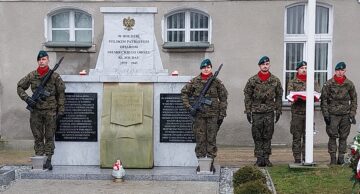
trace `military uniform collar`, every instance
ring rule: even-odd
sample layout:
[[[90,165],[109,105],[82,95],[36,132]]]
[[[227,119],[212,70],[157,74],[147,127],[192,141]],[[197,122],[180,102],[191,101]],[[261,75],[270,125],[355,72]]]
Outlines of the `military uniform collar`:
[[[341,85],[345,85],[346,83],[350,83],[350,81],[347,76],[343,84]],[[338,85],[340,85],[335,81],[336,80],[332,77],[330,81]]]

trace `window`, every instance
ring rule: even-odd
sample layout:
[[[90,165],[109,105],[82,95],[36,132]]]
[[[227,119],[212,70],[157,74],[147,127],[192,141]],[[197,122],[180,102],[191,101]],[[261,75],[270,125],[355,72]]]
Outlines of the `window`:
[[[183,10],[181,11],[173,12],[165,17],[165,34],[164,32],[165,40],[165,44],[170,45],[190,45],[190,47],[194,47],[204,45],[202,46],[208,47],[210,43],[210,19],[208,15],[202,12],[194,10]]]
[[[48,20],[48,35],[47,40],[48,38],[47,46],[56,45],[64,46],[69,45],[77,46],[86,45],[91,46],[93,33],[93,23],[91,15],[85,12],[80,10],[70,9],[61,10],[49,15]]]
[[[307,20],[306,15],[307,4],[298,4],[287,8],[286,9],[286,14],[284,48],[284,56],[285,69],[284,73],[285,87],[285,93],[284,98],[288,95],[287,86],[288,81],[294,78],[296,74],[296,66],[298,62],[307,59],[306,54],[306,46],[307,42],[306,25]],[[331,18],[331,10],[329,6],[319,5],[316,6],[315,39],[315,52],[314,81],[319,83],[321,87],[331,74],[331,68],[328,67],[331,65],[332,31],[330,24]]]

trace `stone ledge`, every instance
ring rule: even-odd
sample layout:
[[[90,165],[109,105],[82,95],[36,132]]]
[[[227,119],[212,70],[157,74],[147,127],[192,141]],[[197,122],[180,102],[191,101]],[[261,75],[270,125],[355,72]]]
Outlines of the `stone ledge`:
[[[0,186],[5,185],[9,185],[11,181],[15,180],[15,170],[11,169],[7,170],[4,170],[0,169]]]
[[[219,182],[220,178],[220,166],[215,166],[216,170],[215,174],[211,175],[196,175],[196,167],[155,167],[152,169],[126,169],[126,175],[123,180],[142,181],[198,181]],[[54,166],[53,170],[44,172],[34,171],[25,172],[21,173],[21,179],[59,179],[82,180],[110,180],[114,178],[111,175],[112,169],[101,169],[97,166]]]
[[[92,83],[90,82],[96,83],[117,82],[136,82],[134,83],[142,82],[163,83],[188,83],[191,78],[193,78],[193,76],[179,76],[157,75],[134,75],[130,76],[118,75],[61,75],[62,79],[66,82],[79,82]]]

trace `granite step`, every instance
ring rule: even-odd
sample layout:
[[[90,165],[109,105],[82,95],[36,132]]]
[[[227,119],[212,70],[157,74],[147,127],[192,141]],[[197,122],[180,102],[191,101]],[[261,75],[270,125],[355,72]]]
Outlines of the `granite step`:
[[[220,165],[215,165],[216,170],[214,174],[208,174],[196,175],[196,167],[155,167],[152,169],[125,169],[126,173],[124,180],[155,181],[200,181],[219,182],[220,178]],[[36,170],[32,170],[25,172],[21,172],[21,179],[60,179],[83,180],[110,180],[114,178],[111,175],[112,169],[102,169],[98,166],[53,166],[53,171]]]

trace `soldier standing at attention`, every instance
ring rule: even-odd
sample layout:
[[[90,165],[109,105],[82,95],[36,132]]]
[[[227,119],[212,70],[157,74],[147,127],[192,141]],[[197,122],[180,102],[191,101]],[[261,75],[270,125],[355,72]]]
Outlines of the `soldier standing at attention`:
[[[292,149],[293,154],[295,163],[300,163],[305,160],[305,139],[306,117],[306,101],[299,97],[291,104],[292,121],[291,119],[290,131],[293,136]],[[297,72],[296,77],[291,80],[288,83],[287,89],[289,92],[294,91],[292,92],[301,91],[306,91],[307,64],[308,63],[304,61],[302,61],[297,64],[296,68]],[[320,88],[318,83],[315,83],[315,91],[319,92]]]
[[[355,118],[357,107],[357,95],[355,87],[352,81],[351,81],[345,76],[346,68],[346,64],[343,62],[339,62],[335,68],[335,73],[334,77],[327,81],[323,86],[321,94],[321,107],[324,118],[326,125],[326,131],[329,137],[328,147],[328,151],[330,155],[330,165],[340,164],[344,164],[344,154],[346,153],[347,145],[347,138],[350,132],[351,124],[356,124]],[[339,138],[338,154],[338,158],[336,162],[337,143],[336,139]]]
[[[47,159],[44,165],[44,169],[52,170],[51,159],[55,149],[54,138],[56,127],[56,121],[63,116],[64,112],[65,93],[65,86],[63,81],[58,73],[54,72],[45,86],[45,90],[50,93],[50,96],[43,98],[38,102],[35,101],[25,92],[30,86],[33,93],[41,83],[42,79],[46,76],[49,71],[49,57],[46,51],[40,51],[37,57],[38,68],[28,74],[19,81],[17,85],[17,92],[20,98],[26,102],[29,106],[34,107],[33,111],[30,114],[30,126],[34,139],[34,145],[35,155],[40,156],[46,155]]]
[[[195,152],[197,158],[201,158],[208,157],[213,159],[213,162],[217,154],[216,137],[221,124],[222,124],[224,117],[226,117],[227,101],[228,92],[222,82],[217,78],[212,82],[212,83],[209,89],[205,95],[205,99],[211,100],[211,105],[204,104],[201,111],[196,114],[195,119],[193,123],[193,131],[195,136],[196,142]],[[188,97],[193,97],[196,99],[198,98],[206,83],[213,75],[212,70],[212,65],[210,59],[204,59],[200,65],[201,73],[197,76],[192,79],[182,88],[181,93],[182,98],[184,106],[189,112],[192,108]],[[215,170],[213,163],[212,163],[210,171],[214,172]],[[200,170],[198,165],[197,171]]]
[[[267,166],[271,167],[272,163],[270,162],[269,157],[271,154],[271,141],[274,130],[274,116],[275,118],[275,124],[279,119],[281,114],[282,102],[282,97],[283,91],[280,80],[275,76],[269,72],[270,66],[270,60],[266,55],[260,59],[258,63],[260,71],[249,79],[244,89],[245,101],[245,112],[247,115],[247,119],[252,126],[252,135],[255,146],[254,154],[257,159],[255,165],[260,166]]]

